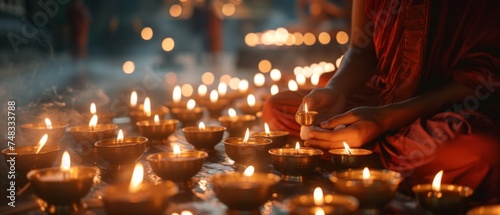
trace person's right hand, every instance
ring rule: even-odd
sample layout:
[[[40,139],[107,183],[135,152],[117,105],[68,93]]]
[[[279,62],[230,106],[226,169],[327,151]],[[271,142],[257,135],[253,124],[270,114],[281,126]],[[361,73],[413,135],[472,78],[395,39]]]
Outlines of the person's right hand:
[[[306,102],[308,106],[308,110],[319,112],[315,120],[316,125],[346,111],[346,106],[347,100],[345,95],[337,90],[333,88],[319,88],[313,90],[307,95],[303,99],[302,105],[298,108],[303,111],[304,107],[303,106]]]

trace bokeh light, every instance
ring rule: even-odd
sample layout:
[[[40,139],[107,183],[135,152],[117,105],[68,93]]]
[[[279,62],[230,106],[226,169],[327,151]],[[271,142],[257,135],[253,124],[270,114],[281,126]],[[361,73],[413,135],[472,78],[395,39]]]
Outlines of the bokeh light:
[[[326,32],[321,32],[318,37],[318,41],[322,44],[325,45],[329,43],[330,43],[331,39],[330,35]]]
[[[122,68],[124,73],[129,74],[133,73],[135,70],[135,66],[134,62],[130,61],[126,61],[126,63],[125,61]]]
[[[314,45],[315,41],[316,43],[316,39],[314,35],[314,34],[307,32],[309,33],[305,33],[304,36],[304,44],[310,46]]]
[[[349,41],[349,37],[347,33],[343,31],[339,31],[336,35],[336,39],[339,44],[345,44]]]
[[[276,82],[279,81],[280,81],[281,77],[281,73],[280,70],[276,69],[272,69],[270,73],[270,76],[272,80]]]
[[[210,85],[214,83],[215,78],[213,74],[214,73],[212,73],[208,71],[204,73],[203,72],[202,79],[203,84],[208,85]]]
[[[183,86],[182,84],[181,90],[182,94],[184,97],[188,97],[192,95],[193,93],[193,87],[189,84],[184,84]]]
[[[258,67],[259,71],[263,73],[267,73],[267,72],[271,71],[272,67],[272,65],[270,61],[266,59],[264,59],[259,62]]]
[[[182,7],[178,4],[174,4],[170,7],[169,12],[172,17],[179,17],[182,13]]]
[[[239,78],[235,77],[234,77],[230,79],[229,83],[229,87],[234,90],[237,90],[239,86],[240,80]]]
[[[168,52],[173,50],[175,46],[175,43],[173,39],[169,37],[165,38],[162,42],[162,49],[167,52]]]
[[[232,3],[225,3],[222,7],[222,12],[224,16],[230,16],[234,15],[236,9],[234,4]]]
[[[255,86],[260,87],[262,87],[265,83],[265,76],[261,73],[256,73],[254,77],[254,82]]]
[[[250,47],[254,47],[258,45],[259,43],[259,36],[257,34],[253,33],[248,33],[245,37],[245,41],[246,45]]]
[[[141,35],[142,39],[147,40],[148,40],[152,39],[153,35],[153,31],[150,27],[146,27],[141,30]]]

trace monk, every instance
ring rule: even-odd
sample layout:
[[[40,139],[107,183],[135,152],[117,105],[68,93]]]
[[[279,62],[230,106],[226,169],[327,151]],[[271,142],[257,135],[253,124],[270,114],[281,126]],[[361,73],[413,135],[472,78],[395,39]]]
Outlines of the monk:
[[[295,122],[294,115],[303,103],[307,103],[310,110],[319,111],[315,125],[325,130],[311,130],[305,138],[304,145],[323,149],[342,148],[344,140],[352,147],[370,148],[379,155],[385,168],[401,172],[405,177],[406,188],[419,183],[430,183],[437,171],[444,170],[443,182],[468,186],[475,189],[475,197],[482,200],[500,200],[500,55],[500,29],[497,21],[500,8],[495,0],[476,1],[470,0],[442,0],[438,1],[422,0],[355,0],[353,4],[352,28],[350,46],[343,59],[341,66],[322,88],[280,93],[267,100],[262,114],[272,128],[288,130],[294,136],[299,136],[300,125]],[[347,127],[334,130],[339,124]]]

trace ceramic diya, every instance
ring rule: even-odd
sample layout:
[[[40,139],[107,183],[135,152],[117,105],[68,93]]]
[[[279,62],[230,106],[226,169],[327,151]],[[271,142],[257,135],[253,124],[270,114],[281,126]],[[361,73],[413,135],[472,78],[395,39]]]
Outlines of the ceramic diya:
[[[175,119],[168,119],[160,120],[158,115],[155,115],[154,120],[146,120],[135,123],[137,127],[142,136],[148,138],[148,144],[163,144],[168,142],[168,137],[172,135],[175,131],[179,121]]]
[[[301,147],[297,141],[295,148],[275,148],[268,151],[271,157],[271,161],[276,170],[277,170],[282,174],[281,178],[285,181],[290,182],[303,182],[304,180],[303,176],[312,174],[317,167],[323,153],[320,149],[308,148]]]
[[[223,137],[226,127],[222,126],[207,126],[201,121],[198,126],[192,126],[183,128],[182,130],[187,141],[197,149],[203,151],[208,152],[212,152],[216,149],[213,148],[219,143],[220,143]]]

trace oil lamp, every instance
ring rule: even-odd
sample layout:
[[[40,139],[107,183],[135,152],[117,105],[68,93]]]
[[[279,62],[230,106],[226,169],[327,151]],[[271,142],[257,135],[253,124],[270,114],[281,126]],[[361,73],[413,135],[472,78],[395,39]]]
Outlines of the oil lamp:
[[[336,169],[343,170],[353,168],[353,169],[360,168],[367,165],[367,163],[370,163],[372,151],[365,149],[350,148],[346,142],[343,142],[344,146],[344,149],[334,149],[328,150],[332,157],[332,161]]]
[[[247,128],[244,138],[238,137],[227,138],[223,142],[225,147],[225,151],[228,157],[235,161],[236,166],[240,165],[247,166],[251,165],[260,167],[264,164],[262,162],[266,161],[268,158],[267,150],[269,145],[271,144],[272,140],[266,138],[256,137],[249,138],[249,129]]]
[[[218,199],[223,203],[228,206],[229,209],[240,210],[255,210],[271,198],[274,186],[280,181],[279,177],[273,174],[259,173],[254,173],[254,166],[248,166],[243,173],[239,173],[217,174],[212,176],[208,181],[214,186],[214,190]]]
[[[148,144],[163,144],[167,142],[169,136],[173,134],[179,121],[175,119],[166,119],[160,120],[158,115],[154,115],[154,120],[145,120],[137,122],[136,124],[142,136],[146,137],[148,140]]]
[[[44,134],[48,134],[47,145],[59,145],[61,139],[64,137],[65,131],[68,126],[68,124],[57,123],[53,123],[49,118],[44,118],[44,123],[32,123],[24,124],[20,125],[21,134],[26,143],[33,142],[40,140]]]
[[[176,182],[181,189],[184,190],[191,189],[193,186],[192,177],[198,173],[201,169],[203,165],[204,160],[208,157],[208,153],[201,151],[181,151],[180,147],[174,143],[172,152],[163,152],[150,155],[147,158],[153,170],[153,172],[164,180],[170,180]]]
[[[319,113],[317,112],[308,110],[308,106],[307,103],[304,103],[304,110],[296,112],[295,119],[298,124],[305,126],[310,126],[314,124],[315,118],[315,116]]]
[[[172,101],[170,102],[166,102],[166,107],[170,109],[177,108],[185,108],[187,105],[187,101],[182,101],[182,92],[181,87],[177,85],[177,86],[174,87],[172,94]]]
[[[228,115],[222,116],[218,118],[218,120],[221,124],[222,126],[226,127],[228,132],[230,136],[235,137],[240,137],[244,135],[247,128],[252,128],[256,119],[256,116],[250,115],[236,115],[236,111],[234,109],[230,108],[228,111]]]
[[[500,204],[496,204],[494,205],[490,205],[478,206],[471,209],[467,211],[466,215],[496,215],[500,214]]]
[[[23,186],[27,181],[26,175],[30,170],[51,167],[55,162],[60,149],[60,147],[56,145],[50,145],[46,144],[47,138],[48,140],[48,135],[45,133],[35,146],[29,146],[17,147],[12,150],[8,148],[1,151],[7,163],[7,166],[9,166],[11,161],[15,163],[16,181],[16,186]]]
[[[121,184],[108,186],[105,190],[103,196],[103,200],[105,208],[108,214],[114,215],[129,214],[147,214],[158,215],[163,214],[168,206],[171,197],[178,193],[178,188],[172,181],[164,181],[161,183],[155,185],[143,182],[144,172],[144,168],[141,163],[137,163],[135,167],[129,184]]]
[[[221,142],[226,127],[222,126],[207,126],[201,121],[198,126],[192,126],[183,128],[182,130],[184,134],[187,141],[197,149],[202,151],[209,152],[214,152],[214,146]]]
[[[149,98],[150,97],[146,97],[144,101],[143,110],[139,110],[133,111],[130,112],[130,118],[132,122],[133,125],[136,125],[137,122],[147,120],[153,120],[155,115],[158,115],[160,119],[163,119],[165,115],[169,112],[167,108],[163,106],[159,107],[158,109],[152,110],[151,102]]]
[[[146,144],[148,139],[144,137],[125,137],[121,129],[120,129],[116,138],[105,139],[103,140],[97,141],[94,145],[96,148],[98,155],[105,161],[112,165],[120,166],[121,165],[130,165],[136,162],[137,159],[142,156],[145,150]]]
[[[210,117],[215,118],[219,117],[221,114],[222,110],[223,110],[231,104],[230,100],[229,100],[225,98],[219,98],[219,94],[216,90],[212,90],[210,93],[210,100],[208,101],[204,100],[200,100],[200,104],[202,105],[208,110]]]
[[[182,124],[183,127],[186,127],[194,125],[202,118],[204,113],[206,109],[202,107],[196,107],[196,103],[194,99],[191,99],[187,102],[186,107],[180,108],[172,108],[171,110],[171,114],[173,118],[179,120]]]
[[[467,203],[468,199],[473,193],[473,189],[468,187],[464,186],[449,184],[441,184],[441,180],[443,175],[443,169],[436,174],[432,183],[433,184],[420,184],[413,187],[412,189],[415,194],[418,201],[423,208],[432,212],[436,214],[458,214],[463,208]]]
[[[264,126],[264,131],[258,132],[252,132],[251,137],[262,137],[267,138],[272,140],[272,142],[269,147],[270,149],[274,148],[278,148],[282,147],[287,143],[289,132],[285,131],[271,131],[267,123],[265,123]]]
[[[350,214],[358,208],[359,203],[357,199],[351,196],[333,194],[329,194],[323,195],[323,191],[319,186],[314,189],[313,195],[307,194],[295,196],[290,199],[285,201],[285,205],[287,205],[289,209],[291,215],[308,215],[331,214]]]
[[[396,192],[398,186],[402,179],[401,174],[390,170],[370,170],[366,167],[362,170],[359,169],[355,170],[349,170],[341,172],[333,172],[330,177],[330,179],[333,183],[334,189],[340,193],[356,197],[360,203],[359,207],[365,209],[378,208],[383,206],[393,198]]]
[[[282,174],[281,178],[285,181],[290,182],[303,182],[304,180],[303,176],[306,175],[312,174],[317,166],[323,152],[318,149],[301,147],[298,141],[294,148],[276,148],[272,149],[268,152],[271,156],[271,160],[274,167]]]
[[[94,115],[90,121],[88,125],[83,125],[71,127],[70,126],[69,131],[78,146],[77,151],[80,155],[85,156],[91,156],[91,157],[95,156],[95,152],[94,143],[100,140],[112,138],[115,136],[115,131],[118,126],[114,124],[98,124],[98,116]]]
[[[53,214],[66,214],[77,211],[83,208],[81,200],[90,190],[92,186],[94,177],[98,171],[97,167],[78,166],[71,166],[70,156],[68,152],[64,152],[60,167],[56,167],[32,170],[28,172],[27,177],[31,182],[34,188],[36,195],[47,203],[47,206],[43,209],[46,213]]]

